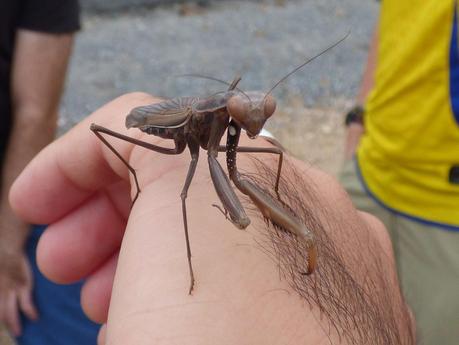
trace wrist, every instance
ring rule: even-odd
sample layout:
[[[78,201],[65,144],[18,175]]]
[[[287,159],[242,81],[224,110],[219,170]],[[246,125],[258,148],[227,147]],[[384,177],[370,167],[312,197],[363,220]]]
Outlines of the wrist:
[[[24,233],[18,234],[13,234],[10,232],[7,233],[6,231],[0,231],[0,251],[5,253],[6,252],[17,252],[18,250],[22,250],[24,249],[27,237]]]
[[[355,154],[359,145],[361,138],[365,131],[363,124],[358,123],[354,122],[349,124],[346,128],[345,151],[345,158],[348,159],[352,158]]]
[[[359,105],[356,105],[350,110],[348,112],[345,116],[345,120],[344,123],[346,127],[348,127],[352,124],[358,124],[362,126],[363,126],[364,122],[364,115],[365,111],[363,106]]]
[[[29,233],[30,229],[30,225],[22,220],[15,216],[10,209],[5,209],[3,206],[0,210],[0,249],[4,251],[16,251],[19,249],[23,249]]]

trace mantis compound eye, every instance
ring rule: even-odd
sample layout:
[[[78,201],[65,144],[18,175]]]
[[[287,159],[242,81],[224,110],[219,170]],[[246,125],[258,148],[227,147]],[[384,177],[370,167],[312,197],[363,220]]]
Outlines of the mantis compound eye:
[[[249,107],[248,100],[238,95],[231,97],[227,102],[227,109],[229,114],[241,127],[245,128],[244,124],[248,117]]]
[[[266,119],[273,115],[276,109],[276,102],[274,98],[272,96],[268,95],[265,100],[264,105],[264,114],[266,118]]]

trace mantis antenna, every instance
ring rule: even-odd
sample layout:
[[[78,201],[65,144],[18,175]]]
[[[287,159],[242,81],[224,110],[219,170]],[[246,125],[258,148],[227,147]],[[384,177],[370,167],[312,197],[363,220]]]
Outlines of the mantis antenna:
[[[249,101],[251,101],[250,97],[243,91],[239,88],[237,87],[233,87],[234,85],[232,84],[217,78],[199,74],[181,74],[183,75],[178,75],[175,77],[192,77],[197,78],[206,79],[214,81],[219,82],[228,86],[232,87],[243,94]],[[239,79],[237,83],[236,84],[241,80],[241,78],[237,78]]]
[[[293,74],[303,67],[322,55],[329,51],[342,42],[350,35],[350,31],[348,31],[346,35],[316,55],[314,56],[295,68],[290,72],[278,81],[265,95],[264,99],[280,84]]]

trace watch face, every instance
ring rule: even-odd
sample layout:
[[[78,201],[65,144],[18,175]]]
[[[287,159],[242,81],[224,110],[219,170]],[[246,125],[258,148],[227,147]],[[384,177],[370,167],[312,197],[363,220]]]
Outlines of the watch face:
[[[451,167],[449,174],[449,182],[453,184],[459,184],[459,165],[455,165]]]

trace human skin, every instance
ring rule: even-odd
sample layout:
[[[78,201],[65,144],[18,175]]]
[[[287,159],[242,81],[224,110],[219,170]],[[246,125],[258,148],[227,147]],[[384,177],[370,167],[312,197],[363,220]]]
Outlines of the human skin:
[[[374,75],[377,63],[378,41],[379,37],[378,24],[376,24],[375,27],[370,44],[367,60],[359,92],[357,96],[356,103],[359,105],[365,105],[366,99],[374,84]],[[355,154],[361,138],[365,131],[364,125],[353,122],[346,129],[345,148],[344,153],[345,159],[351,159]]]
[[[127,168],[88,130],[92,122],[119,132],[157,144],[172,147],[167,141],[124,128],[124,117],[133,107],[157,101],[150,96],[138,93],[121,97],[101,108],[39,154],[16,181],[11,190],[10,201],[15,211],[28,222],[51,224],[40,240],[37,256],[40,268],[46,276],[59,283],[68,283],[87,278],[82,291],[82,305],[88,316],[98,322],[108,324],[99,337],[99,344],[324,344],[339,343],[339,336],[332,331],[326,318],[321,318],[317,307],[301,298],[286,281],[280,278],[276,261],[258,247],[259,230],[266,227],[259,217],[252,217],[252,225],[243,231],[236,229],[212,204],[219,202],[211,182],[205,157],[200,160],[187,200],[193,264],[196,282],[192,295],[188,295],[189,278],[181,210],[180,196],[190,159],[186,152],[177,156],[166,156],[114,139],[109,140],[137,171],[142,192],[131,211]],[[370,236],[379,243],[387,260],[380,274],[387,274],[390,288],[394,290],[394,304],[401,304],[389,240],[382,225],[373,217],[356,211],[348,198],[333,178],[300,162],[291,160],[301,174],[319,188],[318,202],[346,217],[349,224],[371,229]],[[253,168],[250,159],[240,153],[237,164],[243,169]],[[251,140],[243,137],[241,145],[268,146],[263,139]],[[348,234],[344,231],[333,238],[343,240]]]
[[[27,258],[24,252],[25,243],[30,231],[30,224],[20,219],[12,212],[8,200],[8,193],[11,185],[22,170],[39,151],[53,140],[55,135],[58,106],[63,87],[68,62],[73,42],[73,34],[49,34],[21,29],[17,31],[12,64],[11,80],[12,113],[13,123],[4,161],[2,165],[0,199],[0,323],[4,323],[13,335],[19,336],[21,332],[20,311],[31,320],[39,317],[32,298],[32,276]]]

